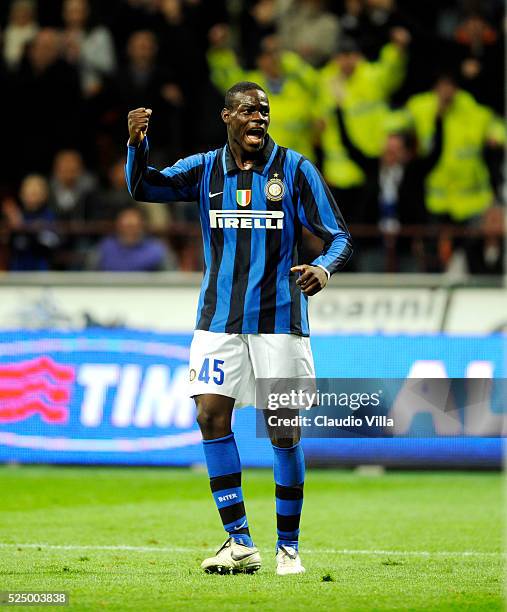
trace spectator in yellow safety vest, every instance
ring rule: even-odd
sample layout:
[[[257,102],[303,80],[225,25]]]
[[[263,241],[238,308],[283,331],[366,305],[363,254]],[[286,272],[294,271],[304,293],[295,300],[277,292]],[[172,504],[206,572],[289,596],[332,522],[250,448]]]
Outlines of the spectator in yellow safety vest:
[[[494,163],[488,168],[487,158],[489,149],[501,151],[501,145],[505,143],[505,126],[502,120],[489,108],[480,104],[467,92],[459,88],[453,75],[444,73],[438,77],[433,90],[410,97],[406,105],[406,121],[415,132],[423,153],[426,151],[434,136],[435,117],[439,112],[442,116],[443,124],[442,153],[437,163],[425,180],[425,195],[426,209],[435,222],[456,224],[463,227],[490,227],[489,216],[498,214],[492,207],[495,200],[495,183],[500,183],[498,166],[501,155],[490,157]],[[488,240],[488,252],[483,251],[483,241],[468,238],[454,243],[454,247],[463,248],[469,270],[473,272],[494,271],[501,263],[501,244],[492,249],[495,241]],[[450,241],[440,240],[440,249],[442,262],[447,264],[455,252]]]
[[[359,166],[351,160],[341,139],[337,116],[338,109],[342,109],[344,119],[351,141],[364,155],[378,159],[383,149],[386,137],[385,124],[389,113],[388,102],[390,96],[401,84],[404,78],[407,58],[406,48],[410,41],[410,33],[402,28],[394,28],[391,35],[393,40],[384,46],[377,61],[369,62],[364,59],[357,42],[350,38],[346,38],[341,41],[337,54],[326,66],[321,69],[319,74],[326,120],[326,125],[322,137],[323,163],[323,173],[345,213],[349,223],[360,222],[355,204],[365,180],[365,175]]]

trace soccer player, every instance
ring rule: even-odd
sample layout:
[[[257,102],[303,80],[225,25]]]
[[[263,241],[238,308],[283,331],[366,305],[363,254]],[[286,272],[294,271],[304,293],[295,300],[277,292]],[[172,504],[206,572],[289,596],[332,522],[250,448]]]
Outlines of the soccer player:
[[[138,108],[128,114],[129,139],[126,175],[129,191],[136,200],[153,202],[198,201],[204,248],[205,270],[198,306],[197,321],[190,353],[190,394],[195,399],[212,493],[228,538],[214,556],[204,560],[201,566],[208,573],[256,572],[261,566],[260,555],[252,540],[246,515],[241,485],[241,463],[231,426],[232,408],[255,403],[255,378],[313,378],[315,374],[309,339],[308,298],[324,288],[330,276],[344,265],[351,255],[351,239],[339,210],[322,177],[311,162],[295,151],[277,145],[268,134],[270,115],[268,96],[257,83],[240,81],[227,91],[221,117],[227,128],[227,144],[220,149],[188,157],[161,171],[148,166],[148,140],[146,136],[152,109]],[[294,428],[290,436],[272,427],[269,432],[273,448],[277,524],[276,569],[278,575],[303,573],[298,547],[305,469],[299,429]],[[302,225],[324,241],[324,251],[310,264],[298,263],[298,251],[301,245]]]

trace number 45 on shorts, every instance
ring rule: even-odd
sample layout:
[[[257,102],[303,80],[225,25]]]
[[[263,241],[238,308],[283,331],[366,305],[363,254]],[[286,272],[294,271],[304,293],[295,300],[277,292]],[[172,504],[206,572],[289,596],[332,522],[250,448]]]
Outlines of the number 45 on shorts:
[[[224,381],[224,372],[222,368],[224,360],[217,359],[213,359],[212,368],[210,373],[210,358],[205,358],[199,372],[197,379],[202,382],[209,383],[211,377],[215,385],[222,385]]]

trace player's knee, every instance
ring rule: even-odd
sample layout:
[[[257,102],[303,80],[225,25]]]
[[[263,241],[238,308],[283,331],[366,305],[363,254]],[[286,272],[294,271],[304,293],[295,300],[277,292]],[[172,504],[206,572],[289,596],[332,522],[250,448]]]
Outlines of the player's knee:
[[[220,414],[201,405],[202,406],[198,406],[197,419],[198,424],[205,439],[212,439],[228,435],[231,431],[231,427],[230,416],[227,414]]]
[[[271,439],[272,445],[281,448],[290,448],[299,443],[300,439],[299,433],[295,433],[290,436],[286,436],[282,437],[274,436]]]
[[[208,430],[212,428],[215,422],[215,418],[213,414],[206,410],[206,408],[202,406],[198,406],[197,413],[197,422],[199,426],[203,432]]]

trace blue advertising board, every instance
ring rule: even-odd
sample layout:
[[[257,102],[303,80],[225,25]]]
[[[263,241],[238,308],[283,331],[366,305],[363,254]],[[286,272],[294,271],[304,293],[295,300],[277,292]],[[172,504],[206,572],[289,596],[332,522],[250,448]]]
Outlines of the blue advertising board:
[[[0,334],[0,462],[102,464],[187,465],[203,463],[200,434],[195,422],[195,407],[188,395],[188,360],[191,334],[167,334],[111,329],[90,329],[76,332],[42,331],[5,332]],[[403,377],[413,374],[462,378],[477,376],[503,378],[507,374],[503,336],[477,337],[426,336],[422,337],[374,336],[333,336],[311,338],[318,377],[360,378]],[[392,464],[496,466],[500,464],[502,443],[499,438],[457,437],[422,439],[304,439],[305,454],[311,462],[325,464],[385,463]],[[256,437],[254,409],[244,409],[234,412],[234,427],[244,466],[269,466],[273,460],[269,441]]]

